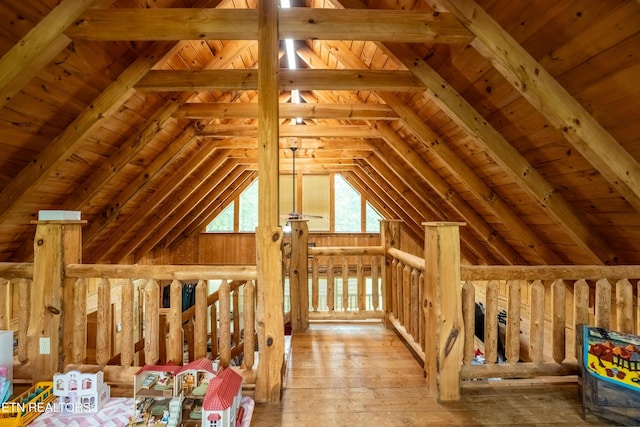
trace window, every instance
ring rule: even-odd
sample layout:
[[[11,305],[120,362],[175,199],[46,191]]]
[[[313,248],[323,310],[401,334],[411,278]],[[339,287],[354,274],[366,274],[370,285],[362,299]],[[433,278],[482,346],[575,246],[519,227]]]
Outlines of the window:
[[[376,233],[380,231],[380,226],[379,221],[384,219],[372,205],[367,201],[365,212],[365,223],[366,221],[365,231],[368,233]]]
[[[322,175],[299,175],[297,179],[296,193],[296,211],[307,216],[309,231],[359,232],[375,233],[379,232],[379,221],[383,218],[377,210],[342,176],[338,173]],[[206,227],[206,232],[254,232],[258,224],[258,183],[256,179]],[[281,226],[285,225],[287,214],[291,212],[293,205],[293,183],[291,175],[281,175],[279,192],[280,196],[279,205],[281,216]]]
[[[206,232],[234,232],[234,202],[231,202],[206,228]]]
[[[245,189],[241,194],[239,198],[239,232],[254,232],[258,224],[258,181],[256,180]]]
[[[334,180],[335,220],[335,232],[361,232],[361,196],[341,175],[336,174]]]

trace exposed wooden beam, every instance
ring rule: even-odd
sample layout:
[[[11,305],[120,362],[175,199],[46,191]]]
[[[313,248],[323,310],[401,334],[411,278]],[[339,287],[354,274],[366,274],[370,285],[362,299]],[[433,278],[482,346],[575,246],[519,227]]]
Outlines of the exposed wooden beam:
[[[293,70],[279,69],[278,86],[280,90],[371,90],[401,92],[421,92],[426,89],[423,83],[410,72],[406,71],[366,70],[325,70],[305,69]],[[231,69],[227,70],[151,70],[139,81],[135,85],[137,89],[159,91],[186,91],[219,89],[224,90],[258,90],[258,70],[250,69]]]
[[[374,127],[366,125],[346,125],[340,126],[318,125],[280,125],[279,130],[280,137],[305,137],[309,138],[326,137],[363,138],[379,138],[380,136]],[[239,126],[235,125],[214,125],[198,132],[198,136],[219,137],[257,137],[258,133],[258,126],[250,125]]]
[[[248,170],[243,166],[238,166],[236,160],[228,160],[219,170],[228,170],[227,175],[223,177],[217,173],[217,178],[204,188],[207,192],[198,200],[190,200],[178,212],[187,212],[188,216],[178,222],[172,221],[173,228],[162,237],[162,247],[176,249],[183,242],[195,233],[203,231],[204,227],[216,217],[217,213],[212,218],[213,212],[219,205],[223,210],[235,199],[235,195],[245,189],[257,176],[255,171]],[[210,217],[209,222],[203,222]]]
[[[429,88],[427,92],[431,95],[431,99],[460,126],[480,143],[487,151],[495,162],[524,190],[529,194],[544,211],[548,213],[582,250],[587,263],[618,263],[617,255],[611,250],[608,244],[562,196],[520,153],[432,68],[424,61],[414,55],[403,46],[397,45],[387,45],[389,54],[395,56],[414,72]],[[510,210],[482,180],[472,172],[465,174],[464,181],[475,194],[505,221],[519,222],[518,216]],[[469,169],[455,155],[442,151],[447,149],[446,144],[433,144],[432,149],[442,152],[441,156],[446,159],[452,171]],[[546,245],[534,246],[535,233],[529,232],[525,244],[531,244],[536,251],[545,250]],[[452,166],[454,160],[460,166]],[[413,128],[421,125],[417,121]],[[552,260],[548,255],[545,259]],[[413,115],[412,109],[408,114]]]
[[[149,8],[123,9],[119,8],[100,11],[88,11],[66,31],[67,37],[94,40],[217,40],[258,39],[258,11],[254,9],[215,9]],[[411,43],[469,43],[472,39],[470,32],[451,15],[446,13],[438,14],[416,11],[388,10],[342,11],[318,8],[279,9],[279,37],[299,40],[312,39],[392,41]]]
[[[279,118],[328,119],[349,119],[392,120],[397,119],[397,115],[389,106],[382,104],[335,104],[305,103],[301,104],[281,103],[279,107]],[[179,118],[201,119],[206,118],[258,118],[258,103],[186,103],[174,113],[174,117]]]
[[[297,153],[303,156],[306,150],[345,150],[349,149],[354,150],[368,150],[372,148],[367,140],[360,138],[298,138],[298,148]],[[252,137],[232,137],[228,138],[211,140],[207,143],[215,144],[216,148],[221,149],[255,149],[256,145],[256,138]],[[290,141],[288,138],[280,138],[279,144],[280,154],[280,158],[291,158]],[[206,141],[207,137],[200,137],[202,139]]]
[[[513,247],[506,242],[465,200],[461,198],[443,178],[435,171],[392,129],[383,123],[377,123],[377,127],[387,142],[389,147],[405,160],[409,166],[425,179],[426,183],[441,197],[443,202],[449,205],[450,209],[458,213],[469,225],[479,237],[479,241],[488,246],[492,247],[495,252],[495,257],[505,264],[523,264],[524,260],[521,255],[516,252]],[[379,146],[383,158],[389,157],[388,148]]]
[[[530,254],[528,258],[537,262],[541,260],[548,263],[557,263],[561,259],[545,245],[537,234],[532,231],[467,165],[445,144],[432,144],[440,138],[424,122],[415,112],[395,95],[390,93],[380,93],[380,97],[395,111],[407,126],[418,138],[447,164],[452,173],[473,190],[480,201],[496,213],[498,217],[502,218],[514,227],[524,238],[522,249]],[[348,67],[358,69],[366,67],[360,58],[356,57],[344,43],[330,41],[324,42],[335,57]],[[500,247],[501,254],[495,256],[507,263],[517,262],[522,258],[511,250],[508,250],[509,245],[505,245],[503,239],[496,239],[495,230],[491,231],[491,227],[485,228],[486,222],[482,221],[477,227],[484,230],[479,234],[493,241]],[[435,180],[432,185],[443,191],[448,187],[435,177],[431,176]],[[467,209],[466,214],[473,218],[477,218],[477,215],[471,215],[473,211]],[[315,57],[314,63],[318,64],[319,58]],[[307,56],[312,57],[310,52],[305,51]],[[392,137],[388,131],[387,136]]]
[[[230,186],[234,185],[234,181],[239,178],[244,169],[238,166],[237,159],[224,159],[216,168],[212,168],[207,165],[199,171],[192,173],[189,180],[182,186],[174,190],[173,196],[168,198],[169,202],[155,212],[148,218],[147,225],[140,231],[136,232],[136,245],[129,249],[129,253],[135,251],[134,262],[140,259],[166,237],[171,234],[178,235],[193,221],[198,217],[201,212],[197,210],[197,206],[210,194],[213,188],[220,188],[222,192],[227,190]]]
[[[566,138],[639,213],[640,211],[640,165],[592,115],[548,72],[480,7],[474,1],[460,0],[433,0],[430,2],[440,9],[445,8],[455,14],[477,37],[471,44],[477,51],[491,61],[492,65],[539,111],[557,128],[562,130]],[[610,256],[602,261],[613,261]]]
[[[61,2],[34,27],[25,36],[0,58],[0,109],[33,78],[41,68],[50,63],[72,40],[62,33],[80,16],[91,7],[108,7],[114,0],[66,0]]]
[[[256,318],[256,330],[258,337],[259,359],[254,397],[257,402],[279,403],[281,397],[282,387],[282,368],[284,361],[284,318],[282,309],[284,301],[282,274],[282,252],[281,247],[283,235],[279,222],[279,176],[278,169],[279,147],[278,109],[279,105],[278,7],[275,1],[260,1],[258,5],[258,61],[259,65],[258,74],[259,109],[258,158],[259,179],[258,184],[258,225],[256,229],[256,251],[258,283]]]
[[[157,42],[136,59],[123,73],[77,116],[75,120],[50,143],[44,149],[36,160],[30,163],[5,187],[0,195],[0,222],[4,221],[38,186],[48,179],[50,174],[63,165],[89,134],[98,126],[127,99],[132,95],[135,90],[132,86],[159,61],[167,55],[173,52],[176,47],[175,43]]]
[[[96,260],[88,249],[94,240],[100,240],[101,233],[115,220],[119,217],[130,201],[134,200],[142,194],[156,179],[169,171],[171,166],[180,158],[180,154],[192,144],[194,140],[194,128],[189,125],[181,135],[177,138],[147,165],[143,173],[139,174],[135,179],[131,181],[114,197],[110,200],[110,204],[104,207],[104,210],[95,218],[89,224],[83,231],[83,242],[86,258]],[[109,234],[109,238],[114,246],[117,242],[113,234]],[[106,253],[102,252],[94,256],[102,256]],[[126,230],[121,228],[121,232]]]

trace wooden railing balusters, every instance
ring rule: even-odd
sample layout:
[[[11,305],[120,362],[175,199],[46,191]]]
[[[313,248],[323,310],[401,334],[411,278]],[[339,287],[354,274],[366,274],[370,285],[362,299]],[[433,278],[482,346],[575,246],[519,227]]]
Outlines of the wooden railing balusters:
[[[633,315],[633,287],[628,279],[621,279],[616,284],[615,294],[616,308],[616,330],[625,333],[633,333],[634,320]]]
[[[21,278],[18,283],[19,302],[18,309],[19,307],[18,320],[18,345],[17,354],[18,360],[22,363],[26,362],[28,359],[27,335],[30,309],[31,307],[31,295],[30,290],[32,281],[31,279]]]
[[[145,363],[150,364],[155,364],[159,359],[159,340],[154,338],[159,336],[160,330],[160,322],[159,309],[160,305],[159,296],[159,284],[154,280],[149,280],[144,287],[144,355]]]
[[[194,323],[194,334],[193,338],[194,344],[194,353],[189,355],[191,360],[196,360],[206,356],[208,335],[207,330],[207,283],[203,280],[199,280],[196,286],[195,310]]]
[[[596,292],[595,315],[595,326],[608,329],[610,328],[611,310],[611,285],[607,279],[601,279],[596,282]]]
[[[231,330],[230,332],[231,317],[230,288],[228,283],[225,279],[221,284],[219,289],[220,327],[220,342],[219,346],[220,356],[220,362],[221,366],[226,368],[230,365],[231,357]]]
[[[342,260],[342,286],[343,298],[342,303],[343,307],[343,311],[348,311],[349,307],[349,265],[347,257],[343,255]]]
[[[122,323],[120,343],[121,366],[128,367],[133,365],[134,353],[134,285],[132,279],[127,279],[122,286],[122,292],[121,315]]]
[[[103,365],[107,363],[111,356],[111,341],[112,331],[111,308],[111,285],[108,279],[102,278],[98,285],[98,303],[97,320],[96,341],[96,364]]]

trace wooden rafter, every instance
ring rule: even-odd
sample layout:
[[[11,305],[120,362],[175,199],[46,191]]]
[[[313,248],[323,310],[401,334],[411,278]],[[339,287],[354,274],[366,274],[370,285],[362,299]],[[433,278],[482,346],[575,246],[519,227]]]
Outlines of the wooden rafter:
[[[425,90],[425,85],[410,72],[401,70],[397,71],[377,70],[323,70],[311,69],[289,70],[284,69],[279,71],[279,90],[375,90],[401,92],[421,92]],[[253,69],[234,69],[224,70],[217,69],[213,70],[151,70],[135,84],[136,88],[141,90],[164,91],[185,91],[218,89],[225,90],[258,90],[258,71]]]
[[[414,169],[416,173],[423,177],[428,184],[452,210],[456,212],[468,223],[468,227],[474,230],[480,241],[494,249],[496,256],[504,264],[518,264],[523,263],[522,257],[470,206],[465,200],[461,198],[441,176],[437,173],[392,129],[383,123],[378,123],[377,127],[387,142],[389,147],[404,159],[409,167]],[[384,154],[388,150],[381,146],[379,150]]]
[[[5,188],[0,195],[0,222],[7,218],[16,207],[33,191],[48,178],[50,174],[61,166],[81,144],[89,134],[93,130],[101,123],[105,116],[109,116],[113,112],[127,99],[134,93],[133,85],[141,78],[159,61],[175,50],[175,43],[158,42],[154,44],[134,61],[123,73],[88,106],[77,117],[62,133],[41,152],[37,160],[28,164]]]
[[[396,113],[389,106],[382,104],[331,104],[309,103],[300,104],[283,103],[279,104],[279,118],[326,119],[346,119],[393,120],[398,118]],[[206,118],[258,118],[258,103],[187,103],[174,113],[174,117],[179,118],[201,119]]]
[[[88,0],[84,1],[66,0],[60,3],[4,55],[0,59],[0,108],[4,107],[12,98],[17,93],[35,76],[40,69],[50,63],[72,40],[62,33],[80,16],[90,7],[103,8],[109,6],[114,0]]]
[[[209,188],[208,194],[189,211],[189,217],[179,223],[166,234],[162,242],[163,247],[172,249],[177,248],[187,239],[194,234],[202,231],[216,216],[257,178],[257,172],[250,170],[243,166],[238,166],[230,173],[230,177],[226,177],[220,180]],[[145,254],[141,249],[140,254]],[[230,162],[237,162],[237,159]]]
[[[123,41],[136,40],[228,40],[247,39],[258,40],[258,11],[254,9],[182,9],[178,8],[164,9],[138,9],[90,10],[65,32],[68,37],[95,40]],[[329,9],[292,8],[279,10],[279,33],[282,38],[303,39],[342,39],[410,42],[465,43],[471,42],[471,35],[452,15],[444,13],[436,15],[425,12],[376,10],[339,12]]]
[[[290,125],[281,125],[279,129],[280,137],[318,138],[323,137],[358,138],[380,138],[379,134],[373,127],[366,125],[351,125],[335,126],[331,125],[303,126]],[[221,137],[232,137],[236,136],[245,137],[255,137],[258,133],[258,127],[253,125],[246,125],[242,126],[234,125],[214,125],[198,132],[198,136]]]
[[[558,82],[481,8],[475,2],[464,0],[432,0],[433,4],[440,9],[443,7],[452,12],[477,36],[472,45],[477,51],[491,61],[492,65],[539,111],[555,126],[563,131],[565,137],[607,180],[636,210],[640,213],[640,165],[592,115]],[[612,261],[609,257],[603,261]]]
[[[404,46],[394,45],[389,47],[390,52],[409,67],[429,87],[428,91],[432,100],[460,126],[478,141],[501,167],[507,173],[535,200],[538,205],[552,217],[583,251],[586,262],[599,263],[616,263],[616,257],[605,240],[594,231],[582,217],[534,167],[493,127],[436,72],[426,62],[407,51]],[[464,181],[479,198],[486,201],[496,200],[492,190],[479,179],[474,179],[474,174],[465,174]],[[506,212],[495,202],[487,204],[492,210],[501,209],[500,217],[507,219]],[[457,156],[449,156],[450,161],[461,163]],[[544,246],[534,246],[535,250],[544,249]],[[518,216],[514,214],[510,217],[517,221]],[[450,167],[456,170],[464,165]],[[445,149],[441,143],[438,148]],[[530,232],[526,236],[533,237]]]

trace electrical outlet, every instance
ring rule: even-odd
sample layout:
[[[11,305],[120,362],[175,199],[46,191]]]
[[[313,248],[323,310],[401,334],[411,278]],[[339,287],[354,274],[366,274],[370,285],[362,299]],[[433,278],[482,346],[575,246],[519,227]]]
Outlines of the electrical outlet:
[[[43,355],[49,355],[51,351],[50,344],[50,338],[48,337],[41,337],[39,341],[39,346],[40,354]]]

